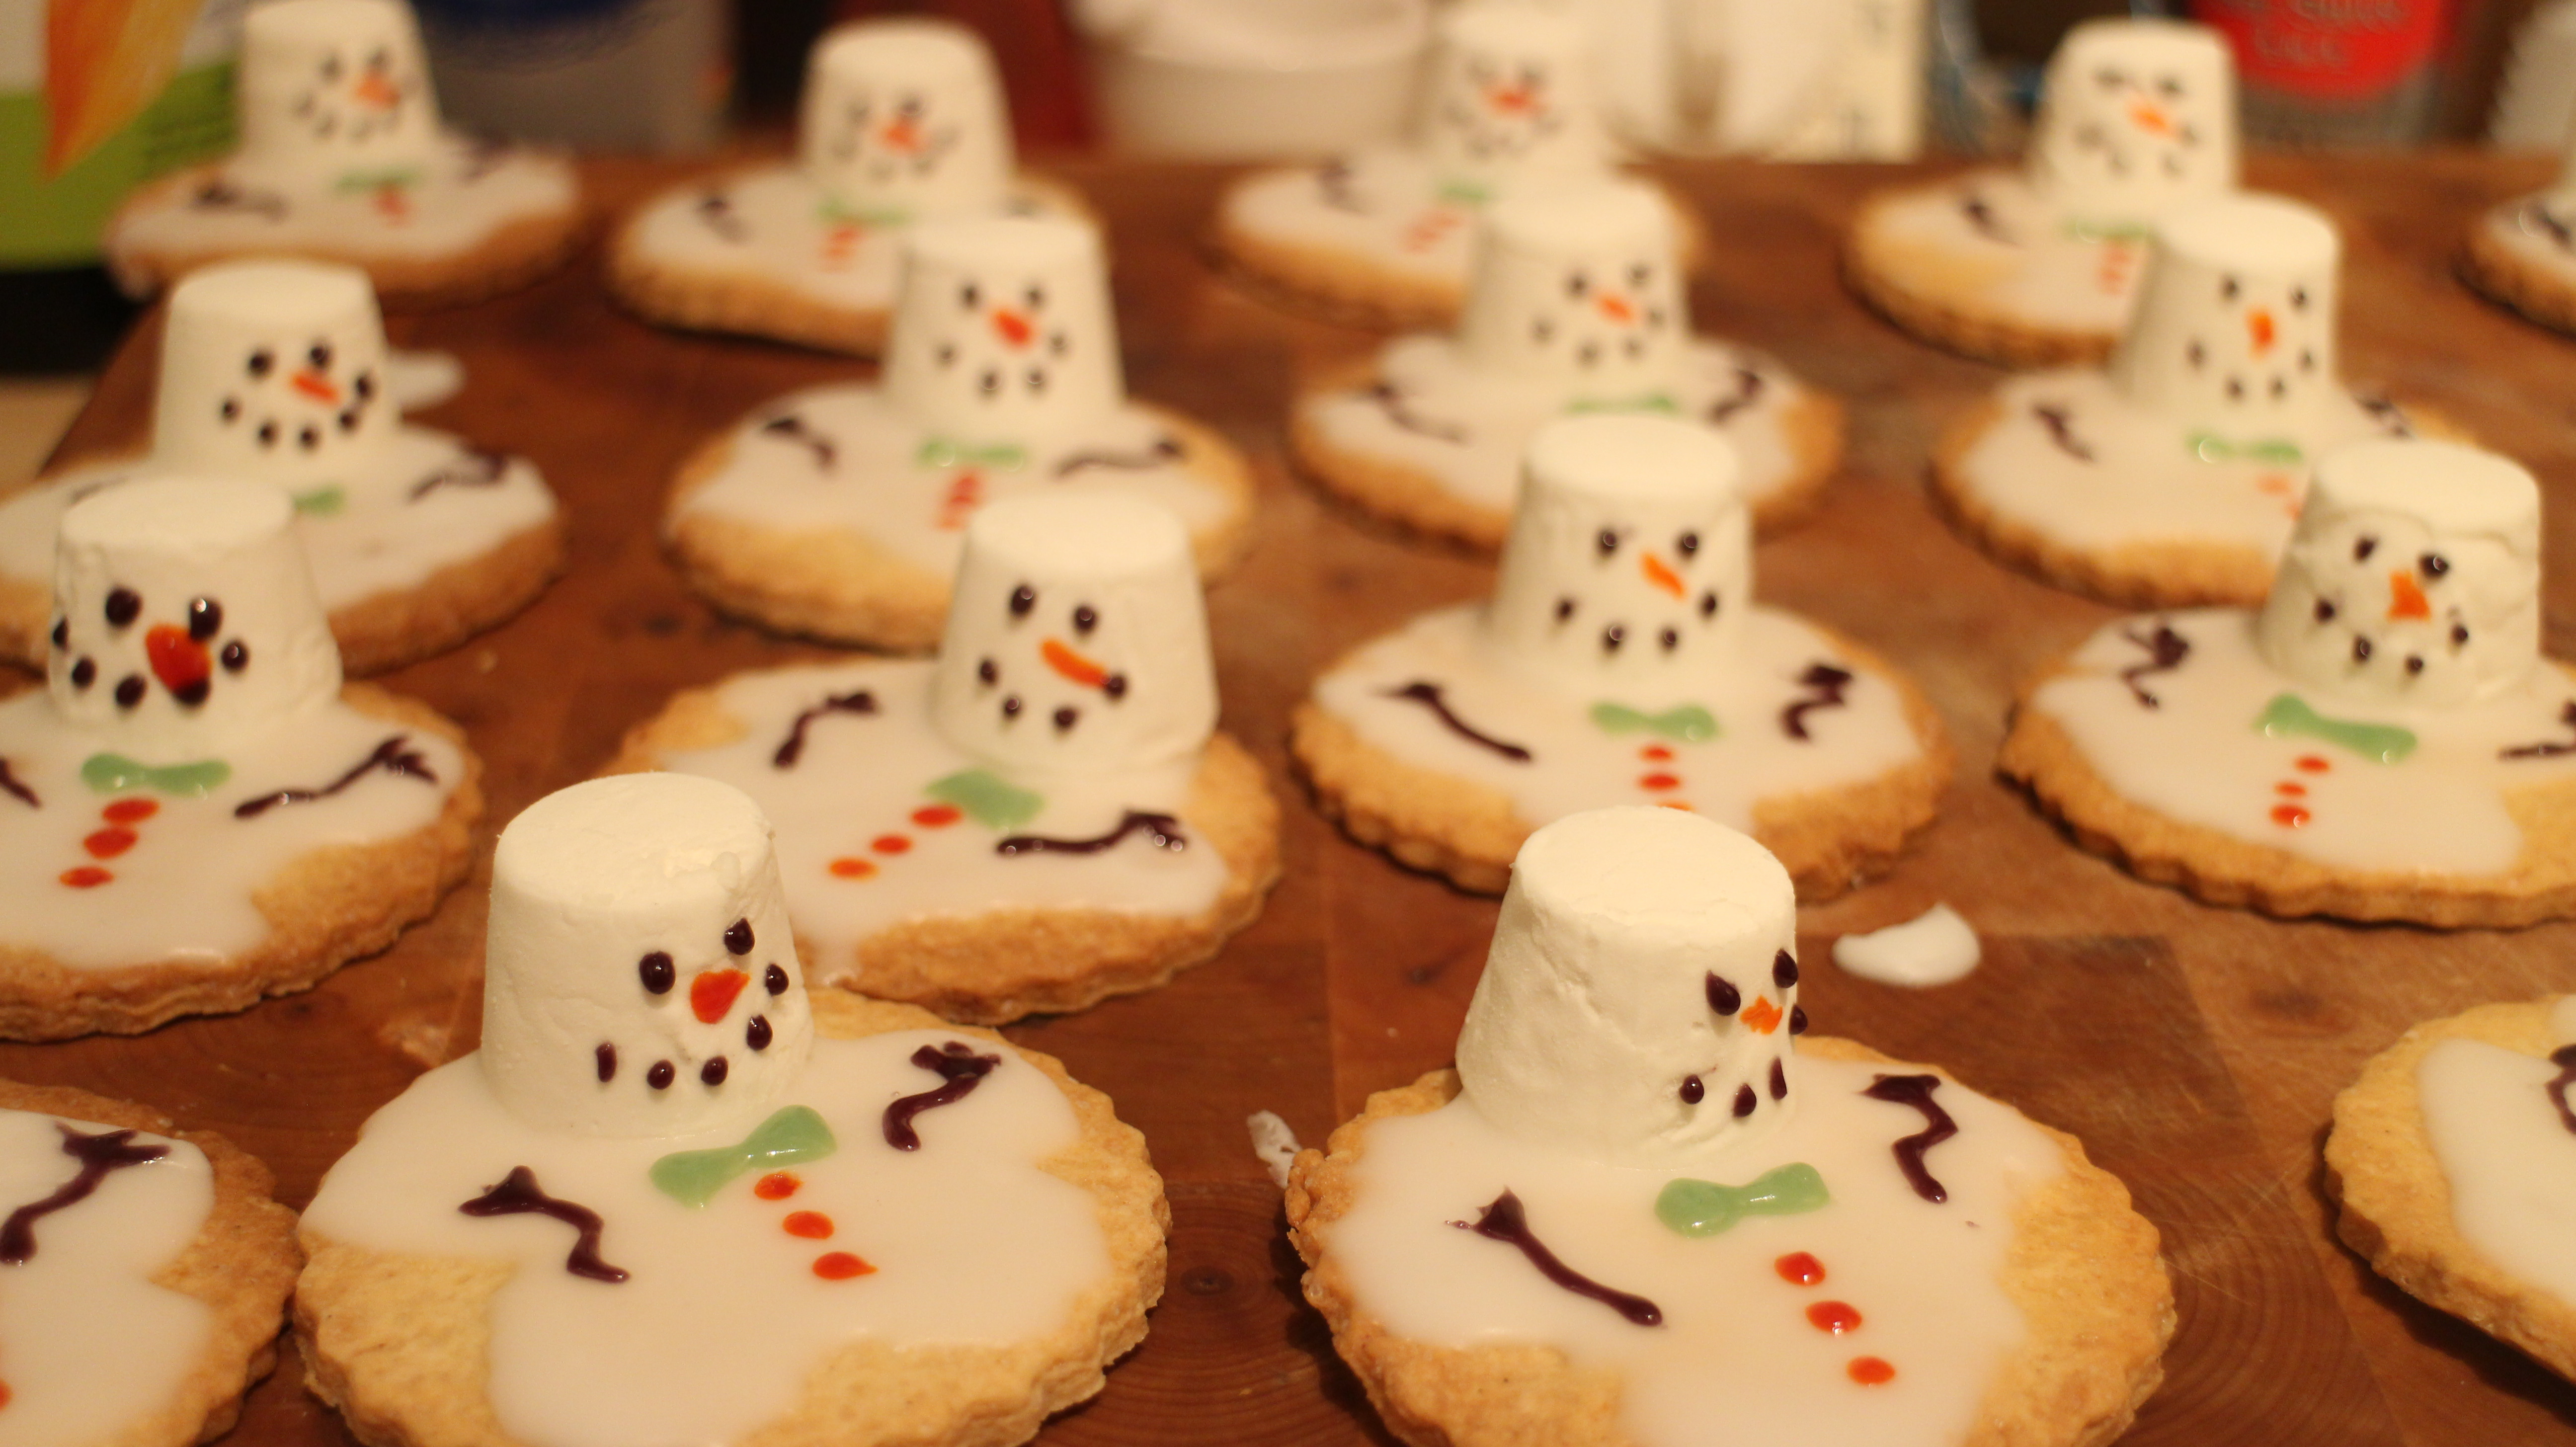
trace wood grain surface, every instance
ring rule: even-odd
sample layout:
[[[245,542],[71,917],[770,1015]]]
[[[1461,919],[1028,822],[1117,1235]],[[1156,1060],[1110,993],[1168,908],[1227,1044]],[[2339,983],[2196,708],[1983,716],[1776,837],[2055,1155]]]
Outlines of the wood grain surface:
[[[2132,1443],[2576,1443],[2576,1388],[2383,1284],[2331,1239],[2317,1156],[2333,1093],[2412,1021],[2576,986],[2576,925],[2500,934],[2286,923],[2202,907],[2073,849],[1989,771],[2013,684],[2112,614],[2001,569],[1946,532],[1923,501],[1924,458],[1940,424],[2002,375],[1916,345],[1856,306],[1835,277],[1839,230],[1863,195],[1925,169],[1740,166],[1677,169],[1718,244],[1693,299],[1701,328],[1762,346],[1853,404],[1852,462],[1810,524],[1758,550],[1759,593],[1852,633],[1911,668],[1949,721],[1962,756],[1941,824],[1887,880],[1804,915],[1809,1008],[1821,1029],[1930,1061],[2084,1139],[2163,1231],[2182,1311],[2167,1378]],[[1288,873],[1260,923],[1168,989],[1008,1031],[1107,1091],[1150,1141],[1175,1207],[1171,1284],[1148,1337],[1094,1402],[1049,1424],[1043,1443],[1335,1444],[1388,1440],[1297,1292],[1275,1192],[1246,1146],[1246,1113],[1276,1109],[1311,1143],[1380,1089],[1448,1061],[1496,907],[1400,870],[1325,826],[1284,771]],[[489,765],[490,832],[541,793],[587,776],[672,690],[823,652],[720,621],[681,587],[655,544],[660,498],[675,462],[711,431],[786,389],[867,374],[864,365],[761,344],[660,334],[613,309],[587,260],[562,277],[472,309],[395,320],[397,342],[454,351],[469,369],[464,393],[424,419],[535,460],[572,510],[572,572],[524,616],[459,651],[386,678],[464,723]],[[1209,596],[1227,727],[1279,770],[1285,717],[1320,665],[1421,609],[1481,595],[1488,567],[1406,546],[1322,505],[1283,462],[1282,410],[1297,380],[1366,352],[1372,336],[1283,316],[1228,288],[1194,245],[1223,170],[1086,163],[1064,167],[1111,223],[1130,390],[1217,423],[1261,468],[1260,542],[1248,564]],[[298,1206],[364,1118],[426,1066],[472,1046],[486,874],[480,872],[428,923],[309,994],[132,1038],[0,1048],[0,1074],[144,1101],[266,1158]],[[2437,154],[2253,163],[2254,182],[2320,202],[2346,226],[2348,372],[2431,403],[2534,468],[2549,489],[2550,651],[2576,655],[2576,345],[2473,299],[2451,277],[2452,249],[2478,207],[2545,182],[2542,164]],[[1954,903],[1986,937],[1987,963],[1963,984],[1917,993],[1855,980],[1824,964],[1833,935],[1905,920],[1939,899]],[[148,319],[65,444],[66,457],[140,436],[155,351]],[[236,1442],[342,1443],[343,1429],[302,1392],[291,1363],[254,1393]],[[601,162],[590,173],[606,208],[632,204],[676,170]]]

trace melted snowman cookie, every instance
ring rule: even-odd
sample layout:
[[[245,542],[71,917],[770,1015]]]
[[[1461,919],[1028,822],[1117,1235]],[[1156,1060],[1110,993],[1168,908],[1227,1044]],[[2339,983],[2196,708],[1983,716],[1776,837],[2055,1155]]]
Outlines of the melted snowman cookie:
[[[2462,275],[2474,288],[2544,325],[2563,331],[2576,331],[2576,196],[2563,183],[2552,190],[2511,200],[2488,210],[2472,224],[2460,262]]]
[[[152,1111],[73,1090],[0,1082],[0,1437],[25,1442],[119,1442],[144,1447],[185,1447],[230,1427],[244,1391],[274,1366],[274,1342],[300,1256],[293,1243],[293,1214],[271,1200],[268,1169],[215,1135],[180,1131]]]
[[[407,8],[390,0],[286,0],[259,7],[244,20],[239,90],[242,149],[228,160],[178,173],[135,192],[110,222],[105,239],[109,263],[128,292],[147,295],[199,266],[235,257],[297,255],[362,267],[388,302],[403,306],[454,305],[521,285],[561,264],[580,238],[579,182],[566,158],[519,148],[471,142],[442,128],[415,24]]]

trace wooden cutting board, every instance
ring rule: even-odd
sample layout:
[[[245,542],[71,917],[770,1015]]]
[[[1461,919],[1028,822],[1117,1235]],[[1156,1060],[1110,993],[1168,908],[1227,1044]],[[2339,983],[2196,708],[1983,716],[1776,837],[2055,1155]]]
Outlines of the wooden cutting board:
[[[2334,1093],[2410,1023],[2486,1001],[2576,989],[2576,926],[2462,934],[2277,921],[2203,907],[2074,850],[1989,770],[2014,683],[2113,615],[1990,564],[1935,520],[1921,486],[1936,429],[2001,375],[1914,344],[1856,306],[1836,280],[1838,234],[1862,196],[1928,168],[1715,165],[1675,170],[1718,242],[1693,301],[1701,329],[1762,346],[1853,404],[1852,463],[1810,524],[1758,550],[1760,594],[1851,632],[1914,670],[1962,746],[1942,823],[1885,881],[1804,915],[1808,1007],[1823,1030],[1952,1067],[1969,1082],[2081,1137],[2163,1231],[2182,1316],[2165,1383],[2129,1441],[2217,1444],[2576,1442],[2576,1388],[2385,1285],[2332,1241],[2316,1156]],[[1320,665],[1419,610],[1483,594],[1487,566],[1407,546],[1321,504],[1284,463],[1281,416],[1298,380],[1369,350],[1372,336],[1283,316],[1231,289],[1205,267],[1194,243],[1224,170],[1096,163],[1066,166],[1111,226],[1131,391],[1209,418],[1255,457],[1262,479],[1258,548],[1209,598],[1228,727],[1274,767],[1287,810],[1287,876],[1257,927],[1167,989],[1009,1031],[1108,1092],[1149,1139],[1175,1208],[1170,1284],[1149,1336],[1094,1402],[1049,1424],[1043,1443],[1316,1444],[1388,1440],[1299,1295],[1276,1192],[1248,1150],[1243,1117],[1276,1109],[1311,1143],[1378,1090],[1448,1061],[1495,910],[1345,841],[1315,815],[1283,766],[1284,719]],[[528,801],[589,774],[674,689],[825,652],[722,621],[682,588],[655,543],[661,494],[677,460],[709,433],[786,389],[867,375],[865,365],[772,346],[659,333],[611,307],[591,259],[536,288],[465,310],[395,320],[398,343],[453,351],[469,373],[463,394],[423,419],[536,461],[572,511],[572,572],[521,618],[458,651],[388,678],[464,724],[490,767],[488,836]],[[135,1037],[0,1048],[0,1074],[127,1097],[225,1133],[276,1168],[284,1199],[299,1206],[366,1116],[425,1066],[472,1047],[486,875],[479,873],[426,924],[308,994]],[[2255,163],[2254,181],[2324,204],[2346,227],[2348,372],[2436,406],[2536,469],[2550,490],[2550,649],[2576,657],[2576,345],[2475,300],[2452,279],[2451,252],[2476,209],[2548,179],[2538,163],[2438,154]],[[1987,963],[1964,984],[1914,993],[1855,980],[1822,963],[1832,936],[1906,919],[1946,899],[1984,933]],[[147,320],[64,445],[64,457],[141,437],[156,349]],[[342,1443],[340,1424],[302,1392],[293,1361],[253,1394],[236,1442]],[[682,173],[669,166],[599,162],[589,176],[605,208],[623,208]]]

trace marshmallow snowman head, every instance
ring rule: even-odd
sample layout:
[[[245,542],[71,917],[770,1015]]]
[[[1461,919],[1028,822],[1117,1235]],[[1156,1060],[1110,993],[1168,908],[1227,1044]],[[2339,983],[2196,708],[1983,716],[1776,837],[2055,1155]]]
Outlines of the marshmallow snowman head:
[[[1535,435],[1525,456],[1523,486],[1484,625],[1488,645],[1513,666],[1585,697],[1655,707],[1694,699],[1733,658],[1751,605],[1749,526],[1731,446],[1712,429],[1658,415],[1593,413],[1551,421]]]
[[[1608,147],[1589,90],[1590,52],[1580,20],[1525,0],[1469,0],[1447,11],[1440,19],[1419,124],[1423,146],[1437,168],[1463,178],[1490,180],[1509,172],[1592,168],[1602,164]]]
[[[1649,396],[1672,385],[1689,341],[1687,316],[1672,214],[1660,195],[1642,183],[1605,178],[1561,179],[1518,188],[1488,208],[1479,233],[1476,266],[1460,329],[1461,351],[1480,370],[1562,383],[1573,398],[1616,402]]]
[[[811,1048],[812,1022],[774,856],[771,824],[747,794],[720,782],[686,774],[650,773],[606,777],[571,786],[533,803],[501,832],[494,857],[480,1061],[491,1089],[511,1113],[540,1129],[583,1136],[652,1137],[751,1127],[767,1115],[798,1079]]]
[[[2271,439],[2304,440],[2327,414],[2337,388],[2335,329],[2341,239],[2331,221],[2313,208],[2277,197],[2242,195],[2190,204],[2161,216],[2134,319],[2108,366],[2115,384],[2140,406],[2172,418],[2191,432],[2208,432],[2235,443]]]
[[[1784,867],[1752,838],[1694,813],[1631,805],[1570,815],[1535,831],[1521,848],[1455,1054],[1464,1094],[1497,1128],[1527,1141],[1618,1166],[1663,1169],[1694,1165],[1776,1129],[1794,1106],[1797,1078],[1792,1039],[1805,1023],[1798,1009],[1794,891]]]
[[[385,343],[376,299],[366,273],[352,267],[293,260],[229,262],[195,271],[173,290],[165,326],[155,416],[155,449],[159,458],[178,468],[246,477],[289,487],[347,477],[373,459],[400,428],[400,415],[384,385]]]
[[[2235,83],[2231,55],[2224,39],[2206,27],[2172,20],[2102,18],[2071,28],[2051,61],[2029,161],[2035,183],[2059,207],[2082,221],[2112,224],[2142,223],[2177,202],[2222,194],[2235,188],[2238,169]]]
[[[899,220],[1000,210],[1014,165],[1009,125],[991,57],[980,38],[962,26],[938,20],[897,18],[838,26],[816,46],[810,62],[800,125],[803,169],[842,206],[863,216]]]
[[[1066,489],[996,501],[971,520],[931,690],[933,723],[952,743],[1005,769],[1024,774],[1113,771],[1173,763],[1193,757],[1213,732],[1218,707],[1202,594],[1185,530],[1170,512],[1146,500],[1098,490]]]
[[[2294,537],[2283,557],[2257,628],[2261,650],[2275,667],[2304,684],[2355,702],[2453,706],[2492,696],[2525,680],[2538,665],[2540,633],[2540,494],[2531,473],[2506,458],[2457,444],[2409,439],[2373,439],[2338,448],[2319,461]]]
[[[334,182],[346,177],[395,173],[425,165],[437,155],[442,128],[414,16],[400,0],[267,0],[244,15],[238,79],[242,141],[239,163],[267,174]]]
[[[1123,382],[1099,236],[1090,225],[1063,218],[994,218],[924,223],[905,231],[903,272],[889,339],[884,386],[896,409],[935,434],[972,444],[1044,442],[1115,410],[1123,401]]]
[[[58,710],[72,726],[113,738],[101,745],[135,753],[154,763],[202,760],[338,695],[340,659],[293,527],[292,502],[277,488],[239,480],[154,474],[105,488],[69,506],[59,523],[47,683]]]

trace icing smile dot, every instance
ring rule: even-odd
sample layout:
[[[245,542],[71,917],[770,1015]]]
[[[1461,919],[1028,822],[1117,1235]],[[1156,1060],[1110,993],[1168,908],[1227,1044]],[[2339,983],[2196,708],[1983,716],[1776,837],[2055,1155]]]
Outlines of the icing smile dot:
[[[815,1275],[827,1280],[846,1280],[874,1274],[877,1269],[858,1256],[845,1252],[831,1252],[815,1259],[812,1268]]]
[[[831,1238],[836,1228],[828,1215],[813,1211],[797,1211],[789,1214],[782,1220],[782,1227],[787,1234],[806,1239],[821,1240]]]

